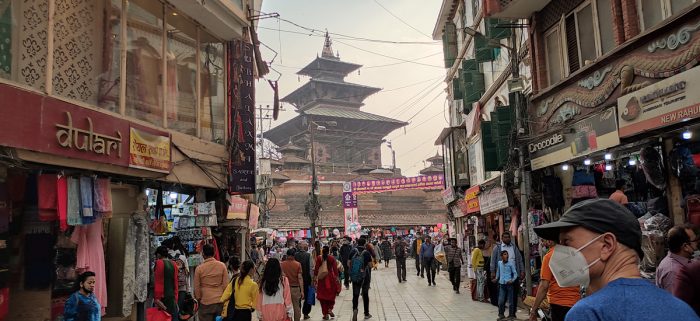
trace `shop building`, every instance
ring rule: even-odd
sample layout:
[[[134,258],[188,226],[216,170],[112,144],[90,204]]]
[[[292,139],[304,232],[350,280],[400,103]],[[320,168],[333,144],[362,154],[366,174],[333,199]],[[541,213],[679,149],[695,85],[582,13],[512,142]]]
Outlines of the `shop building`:
[[[252,58],[251,31],[247,11],[260,8],[260,1],[193,1],[123,0],[75,1],[48,0],[0,0],[0,112],[0,187],[0,297],[0,320],[60,320],[66,295],[72,292],[77,270],[86,269],[97,271],[105,320],[143,320],[143,305],[135,304],[146,299],[140,291],[130,296],[134,284],[143,284],[133,271],[150,271],[149,256],[164,235],[179,235],[188,246],[191,240],[213,239],[224,235],[211,229],[227,216],[226,197],[229,183],[227,143],[231,136],[228,119],[240,104],[227,96],[229,85],[247,86],[230,80],[229,65],[236,64],[231,48],[238,46],[243,54]],[[247,223],[227,223],[246,228]],[[252,63],[247,70],[254,76]],[[185,217],[174,225],[176,217]],[[201,235],[205,227],[209,235]],[[231,248],[242,250],[240,244]]]
[[[496,18],[529,19],[529,46],[532,50],[532,93],[528,107],[529,135],[526,139],[532,173],[533,212],[555,221],[563,211],[580,200],[595,197],[607,198],[617,190],[616,183],[621,184],[629,203],[628,208],[639,217],[657,214],[670,225],[696,221],[694,211],[696,167],[693,159],[696,151],[698,95],[690,89],[699,82],[700,37],[698,33],[700,6],[696,1],[635,1],[631,0],[541,1],[486,1],[486,15]],[[665,255],[663,237],[653,238],[645,235],[645,255],[641,271],[648,277],[653,277],[655,265]]]
[[[515,140],[517,129],[515,123],[518,106],[522,109],[525,101],[524,97],[530,94],[531,88],[530,63],[528,47],[529,35],[518,19],[508,20],[488,17],[481,1],[460,1],[444,0],[432,35],[435,40],[442,39],[446,72],[445,83],[448,94],[450,125],[441,132],[435,143],[443,148],[444,167],[446,188],[443,192],[443,201],[450,212],[462,247],[470,252],[480,239],[487,240],[487,249],[483,254],[491,256],[490,248],[497,242],[504,231],[511,230],[517,235],[519,224],[519,203],[516,196],[520,195],[513,177],[518,168]],[[515,79],[512,66],[516,62],[519,76]]]

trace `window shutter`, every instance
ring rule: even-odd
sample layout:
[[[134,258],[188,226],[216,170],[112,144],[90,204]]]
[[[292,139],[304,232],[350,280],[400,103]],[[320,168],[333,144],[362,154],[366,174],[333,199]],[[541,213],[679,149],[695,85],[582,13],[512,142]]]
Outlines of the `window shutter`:
[[[452,79],[452,88],[453,98],[454,100],[458,100],[463,98],[463,88],[462,79],[459,77]]]
[[[566,48],[568,60],[569,69],[569,73],[572,73],[576,71],[580,68],[578,49],[578,43],[577,38],[575,17],[573,14],[568,16],[565,20],[565,24]]]
[[[481,121],[481,129],[482,141],[481,139],[484,161],[484,171],[498,171],[498,157],[497,146],[493,142],[492,127],[490,121]]]
[[[492,18],[486,18],[485,23],[486,37],[493,39],[505,39],[511,37],[511,28],[503,27],[511,22],[507,20],[498,19]]]
[[[486,62],[495,60],[495,54],[493,48],[488,45],[488,39],[483,36],[475,36],[474,39],[475,58],[477,62],[481,63],[482,62]]]
[[[445,63],[445,68],[450,68],[454,64],[457,53],[457,38],[456,25],[451,21],[446,23],[443,35],[443,47]]]

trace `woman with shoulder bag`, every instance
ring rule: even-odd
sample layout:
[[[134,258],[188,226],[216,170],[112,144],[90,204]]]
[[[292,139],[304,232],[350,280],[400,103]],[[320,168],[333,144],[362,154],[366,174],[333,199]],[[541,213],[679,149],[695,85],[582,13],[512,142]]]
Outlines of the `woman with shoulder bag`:
[[[322,250],[321,255],[317,257],[316,261],[315,270],[316,279],[314,281],[316,287],[317,297],[321,304],[323,315],[324,315],[323,320],[328,320],[332,317],[335,317],[333,309],[338,291],[339,284],[337,280],[338,273],[337,264],[335,258],[329,255],[330,251],[329,246],[324,246]]]
[[[258,293],[258,284],[251,279],[255,264],[251,261],[247,260],[241,266],[240,274],[232,279],[221,297],[221,301],[224,305],[222,315],[224,321],[251,321]]]
[[[294,319],[294,309],[292,304],[291,289],[287,277],[283,276],[280,262],[275,258],[270,258],[266,263],[263,274],[260,280],[259,290],[260,294],[257,299],[257,313],[259,321],[287,321]]]

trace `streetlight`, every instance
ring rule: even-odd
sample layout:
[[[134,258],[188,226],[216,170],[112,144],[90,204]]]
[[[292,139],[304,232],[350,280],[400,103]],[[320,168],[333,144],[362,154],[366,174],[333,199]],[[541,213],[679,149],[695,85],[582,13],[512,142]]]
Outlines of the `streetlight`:
[[[514,83],[510,87],[512,92],[522,91],[523,87],[519,82],[520,77],[519,72],[519,53],[517,48],[506,45],[495,39],[486,39],[485,35],[470,27],[464,27],[464,32],[469,35],[475,38],[485,39],[489,47],[501,47],[508,50],[511,58],[511,72]],[[524,148],[517,147],[513,150],[517,150],[519,155],[519,168],[516,176],[519,180],[521,215],[521,219],[525,231],[528,230],[529,221],[527,216],[528,210],[527,204],[526,183],[525,177],[526,173],[525,168]],[[532,287],[531,282],[530,259],[530,253],[529,246],[525,246],[524,250],[525,262],[525,270],[527,293],[531,294]],[[515,94],[513,104],[516,110],[516,125],[520,135],[521,129],[525,129],[521,125],[524,120],[524,115],[522,115],[520,108],[521,104],[520,99],[520,94]],[[516,47],[517,41],[516,32],[512,32],[511,39],[512,45]],[[528,233],[523,233],[523,244],[529,244],[529,237]]]

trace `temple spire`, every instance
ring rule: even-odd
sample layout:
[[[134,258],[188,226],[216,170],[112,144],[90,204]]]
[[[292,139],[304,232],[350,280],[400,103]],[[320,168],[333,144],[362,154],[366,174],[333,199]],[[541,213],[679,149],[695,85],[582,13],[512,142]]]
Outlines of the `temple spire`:
[[[326,31],[325,36],[325,40],[323,49],[322,53],[322,57],[326,58],[330,58],[337,59],[333,52],[332,45],[332,41],[330,38],[328,31]]]

